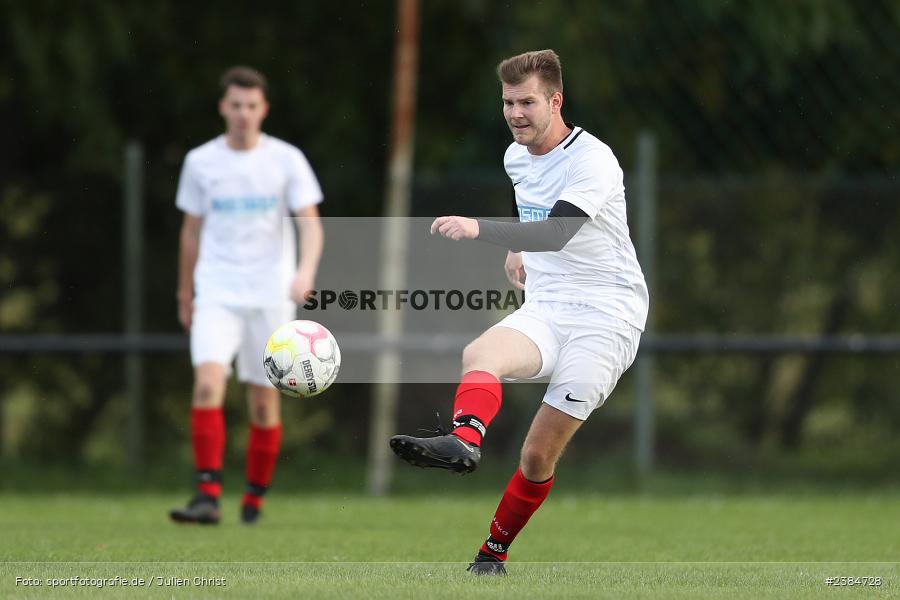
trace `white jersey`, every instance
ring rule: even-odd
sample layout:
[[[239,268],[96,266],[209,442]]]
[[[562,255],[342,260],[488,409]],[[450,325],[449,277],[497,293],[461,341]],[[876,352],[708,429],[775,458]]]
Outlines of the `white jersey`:
[[[504,166],[513,184],[520,222],[546,220],[553,205],[561,199],[583,210],[590,218],[561,251],[522,252],[526,276],[526,300],[553,301],[588,305],[622,319],[641,330],[645,327],[649,301],[648,290],[629,235],[622,171],[610,148],[581,127],[575,127],[568,137],[545,155],[531,155],[525,146],[512,143],[504,155]]]
[[[261,135],[257,145],[250,150],[239,151],[229,148],[224,136],[220,136],[190,151],[186,156],[179,183],[176,204],[183,212],[203,218],[198,261],[194,273],[195,300],[198,305],[207,304],[241,307],[281,306],[288,302],[291,276],[298,266],[293,232],[286,238],[282,231],[295,231],[293,226],[285,226],[284,217],[305,207],[321,202],[322,194],[319,184],[306,158],[298,148],[271,136]]]

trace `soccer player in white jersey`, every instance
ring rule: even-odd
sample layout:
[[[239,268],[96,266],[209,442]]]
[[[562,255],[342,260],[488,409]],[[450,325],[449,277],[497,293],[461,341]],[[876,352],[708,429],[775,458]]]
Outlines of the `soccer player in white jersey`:
[[[430,230],[453,240],[476,239],[508,248],[505,270],[511,285],[525,289],[526,300],[523,306],[466,346],[462,356],[462,379],[455,396],[452,433],[426,438],[397,435],[390,440],[396,454],[413,465],[468,473],[478,466],[482,436],[501,406],[501,379],[527,379],[550,376],[550,382],[523,445],[520,464],[508,484],[490,524],[490,533],[468,570],[476,574],[504,575],[509,546],[549,493],[559,456],[580,425],[608,398],[619,378],[634,360],[648,310],[648,291],[628,232],[622,170],[609,147],[581,128],[565,122],[560,114],[563,102],[561,68],[558,56],[551,49],[514,56],[502,62],[496,69],[502,85],[503,113],[514,139],[503,159],[514,190],[519,222],[503,222],[452,216],[438,217]]]
[[[223,406],[227,378],[236,357],[238,380],[249,384],[248,397],[250,428],[246,461],[247,486],[241,505],[241,520],[251,524],[259,518],[263,495],[271,482],[281,442],[280,394],[267,380],[261,361],[267,338],[278,326],[295,317],[296,308],[313,288],[323,245],[323,234],[317,205],[323,200],[320,186],[304,154],[298,148],[261,132],[261,125],[268,112],[266,79],[258,72],[246,67],[232,67],[223,75],[219,112],[225,123],[226,133],[190,151],[185,159],[177,193],[177,206],[184,213],[180,239],[179,272],[177,296],[179,321],[190,334],[192,363],[195,375],[191,416],[191,433],[197,481],[196,495],[186,507],[172,510],[169,516],[176,522],[218,524],[225,437]],[[300,255],[298,264],[292,225],[284,228],[284,220],[292,214],[299,217]]]

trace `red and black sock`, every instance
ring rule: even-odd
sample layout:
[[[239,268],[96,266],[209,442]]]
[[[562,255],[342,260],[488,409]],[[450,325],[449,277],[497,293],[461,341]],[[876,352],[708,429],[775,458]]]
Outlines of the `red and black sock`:
[[[498,412],[502,403],[502,387],[499,380],[491,374],[483,371],[469,371],[463,375],[455,395],[454,405],[453,428],[452,433],[467,442],[479,447],[487,427]]]
[[[250,505],[257,509],[261,507],[263,497],[271,482],[275,468],[280,447],[282,432],[282,428],[280,424],[269,428],[262,428],[255,425],[251,425],[247,450],[246,465],[247,489],[242,500],[242,505]]]
[[[197,488],[199,492],[213,498],[220,498],[222,485],[222,468],[225,444],[225,425],[223,408],[212,409],[192,408],[191,421],[192,441],[195,467],[197,476]]]
[[[547,496],[553,483],[553,477],[543,482],[533,482],[526,479],[518,468],[508,484],[491,523],[490,530],[490,535],[481,548],[480,552],[491,555],[500,560],[506,560],[508,553],[509,546],[534,513],[541,505]]]

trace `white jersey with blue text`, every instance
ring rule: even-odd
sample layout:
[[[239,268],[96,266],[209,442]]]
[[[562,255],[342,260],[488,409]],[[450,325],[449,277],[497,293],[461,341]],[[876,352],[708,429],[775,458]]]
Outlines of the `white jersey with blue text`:
[[[545,155],[531,155],[525,146],[515,143],[510,145],[504,156],[504,165],[513,185],[520,222],[545,220],[558,199],[568,202],[586,213],[589,219],[561,251],[522,252],[526,276],[526,299],[588,305],[622,319],[642,331],[645,327],[649,303],[649,294],[629,233],[622,171],[616,158],[608,146],[582,128],[574,127],[568,137]]]
[[[183,212],[203,218],[198,261],[194,273],[195,301],[197,305],[211,304],[240,307],[275,307],[289,302],[289,285],[297,264],[293,226],[284,222],[290,213],[322,201],[322,193],[319,184],[305,156],[298,148],[271,136],[261,135],[258,144],[250,150],[239,151],[229,148],[224,136],[220,136],[190,151],[186,157],[179,182],[176,204]]]

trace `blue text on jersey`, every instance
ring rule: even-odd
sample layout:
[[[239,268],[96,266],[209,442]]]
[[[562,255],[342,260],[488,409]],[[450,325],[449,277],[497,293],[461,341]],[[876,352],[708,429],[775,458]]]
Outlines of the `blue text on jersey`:
[[[228,213],[257,213],[270,211],[276,207],[278,200],[276,196],[243,196],[241,197],[216,197],[212,198],[212,209],[215,212]]]
[[[550,209],[548,208],[535,207],[524,205],[517,205],[517,208],[520,222],[527,222],[542,221],[547,219],[549,215]]]

